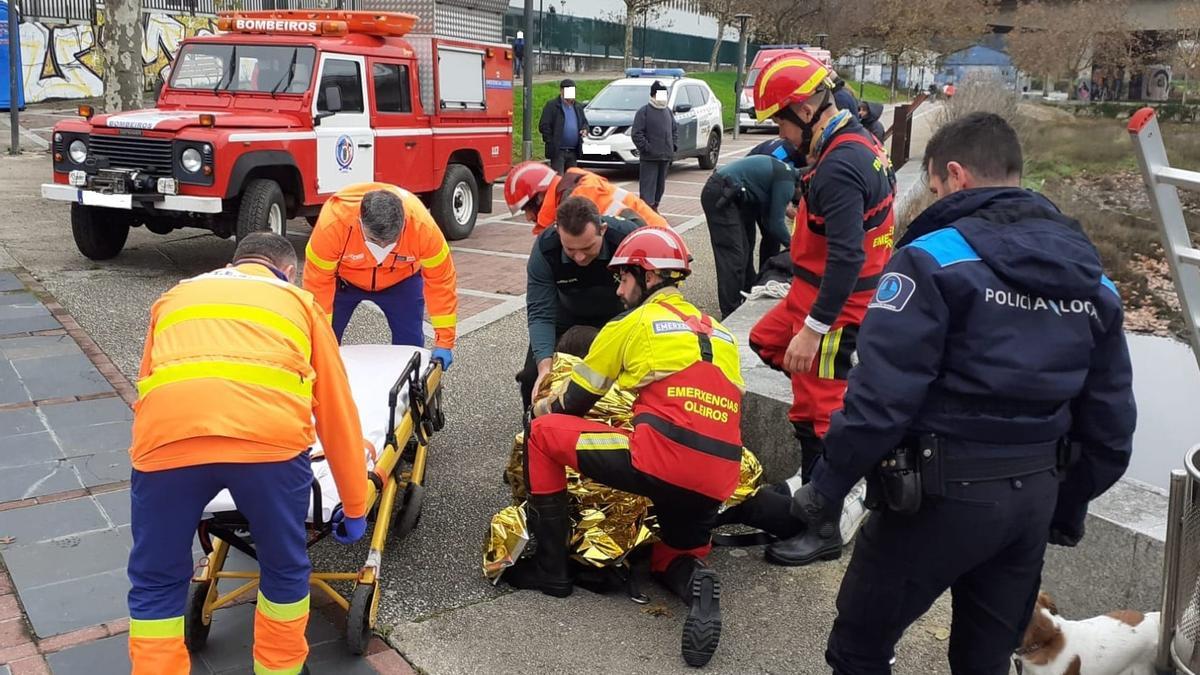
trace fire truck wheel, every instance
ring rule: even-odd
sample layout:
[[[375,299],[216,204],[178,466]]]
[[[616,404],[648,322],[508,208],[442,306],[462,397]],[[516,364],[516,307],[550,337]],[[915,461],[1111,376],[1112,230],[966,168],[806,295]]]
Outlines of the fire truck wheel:
[[[242,196],[241,203],[238,213],[236,235],[237,241],[254,232],[267,231],[282,235],[286,235],[286,207],[283,193],[278,183],[269,179],[254,179],[247,184]]]
[[[130,220],[125,213],[112,209],[85,206],[74,202],[71,206],[71,222],[73,236],[78,249],[83,255],[93,260],[108,260],[119,254],[126,242],[130,228]]]
[[[474,229],[478,213],[478,189],[474,174],[465,166],[458,164],[450,164],[447,168],[442,185],[433,197],[432,214],[448,240],[454,241],[467,238]]]

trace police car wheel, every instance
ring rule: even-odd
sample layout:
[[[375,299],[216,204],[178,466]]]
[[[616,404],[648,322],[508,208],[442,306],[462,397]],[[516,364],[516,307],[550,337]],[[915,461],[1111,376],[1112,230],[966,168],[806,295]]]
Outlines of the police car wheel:
[[[131,215],[115,209],[85,206],[74,202],[71,206],[71,223],[73,237],[79,251],[88,258],[94,260],[108,260],[118,255],[125,245],[132,222]]]
[[[268,231],[281,235],[286,235],[286,206],[282,189],[273,179],[254,179],[247,184],[243,192],[237,218],[236,237],[238,241],[253,232]]]
[[[478,188],[475,176],[468,167],[458,164],[450,164],[447,168],[442,185],[433,197],[431,212],[448,240],[454,241],[467,238],[474,228],[478,214]]]
[[[699,160],[699,165],[701,169],[709,170],[714,169],[719,160],[721,145],[721,138],[719,132],[713,129],[710,133],[704,154],[700,155]]]

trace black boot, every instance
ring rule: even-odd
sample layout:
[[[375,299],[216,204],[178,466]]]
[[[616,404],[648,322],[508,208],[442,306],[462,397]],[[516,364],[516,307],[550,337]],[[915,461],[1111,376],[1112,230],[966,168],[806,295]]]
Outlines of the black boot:
[[[568,558],[567,547],[570,522],[567,512],[567,495],[566,490],[548,495],[531,495],[526,504],[526,513],[529,532],[536,541],[537,547],[532,557],[522,559],[504,572],[501,578],[514,587],[523,589],[536,590],[555,597],[568,597],[573,591],[573,582],[568,572]]]
[[[721,618],[719,602],[721,589],[719,580],[715,572],[698,559],[690,556],[681,556],[672,561],[666,571],[655,574],[655,578],[690,607],[683,626],[681,642],[681,653],[686,663],[693,667],[701,667],[709,662],[716,650],[721,634]]]
[[[804,517],[807,522],[806,530],[803,534],[768,545],[765,554],[767,561],[786,566],[803,566],[819,560],[833,560],[840,557],[842,546],[840,523],[842,503],[827,503],[812,487],[803,487],[793,497],[791,512],[797,516],[807,513]]]
[[[764,486],[748,499],[718,515],[717,525],[738,524],[757,528],[780,539],[786,539],[802,534],[805,530],[805,525],[802,520],[791,515],[790,508],[792,500],[790,492],[777,490],[772,486]]]

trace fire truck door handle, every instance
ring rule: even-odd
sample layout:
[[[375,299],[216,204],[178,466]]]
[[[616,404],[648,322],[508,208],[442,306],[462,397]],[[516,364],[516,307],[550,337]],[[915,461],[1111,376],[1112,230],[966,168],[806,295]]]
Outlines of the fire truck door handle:
[[[417,143],[414,141],[410,141],[405,143],[405,147],[409,149],[412,149],[416,147]]]
[[[373,145],[369,143],[362,143],[358,144],[359,149],[360,148],[369,148],[373,147]]]

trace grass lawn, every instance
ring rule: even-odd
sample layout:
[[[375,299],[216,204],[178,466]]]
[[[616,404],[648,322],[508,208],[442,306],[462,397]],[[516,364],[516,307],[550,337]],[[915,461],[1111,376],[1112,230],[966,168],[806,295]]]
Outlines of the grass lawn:
[[[725,130],[729,131],[734,124],[736,109],[736,99],[734,93],[735,72],[695,72],[687,75],[706,82],[722,103]],[[534,84],[533,106],[534,118],[532,128],[534,140],[534,159],[544,158],[544,146],[537,128],[537,120],[546,102],[558,96],[559,88],[557,82],[543,82]],[[524,93],[523,83],[518,80],[514,89],[513,143],[512,154],[514,163],[522,160],[523,103]],[[577,96],[579,100],[590,100],[612,80],[605,79],[577,80]],[[889,98],[889,89],[868,83],[864,90],[866,100],[876,102],[887,102]],[[858,98],[858,83],[847,81],[847,86],[851,87]]]

